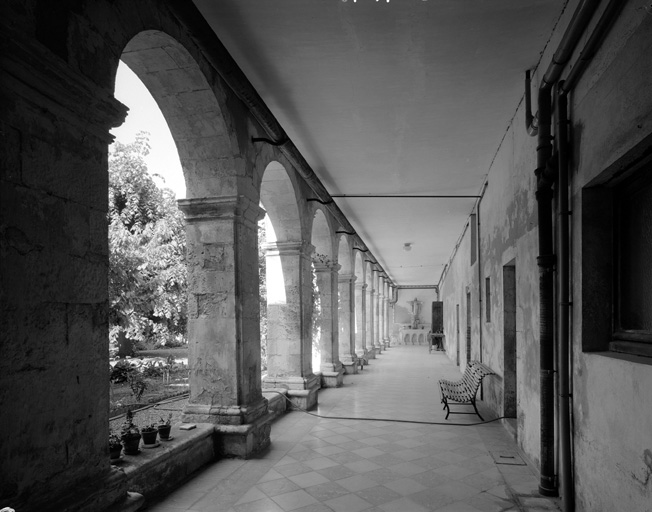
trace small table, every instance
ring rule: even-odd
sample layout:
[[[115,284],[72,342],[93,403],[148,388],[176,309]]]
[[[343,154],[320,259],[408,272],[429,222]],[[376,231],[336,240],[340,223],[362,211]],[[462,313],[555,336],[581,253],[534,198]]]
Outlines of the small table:
[[[444,333],[429,333],[428,337],[429,339],[429,354],[433,350],[433,346],[436,351],[444,351],[444,340],[445,336]]]

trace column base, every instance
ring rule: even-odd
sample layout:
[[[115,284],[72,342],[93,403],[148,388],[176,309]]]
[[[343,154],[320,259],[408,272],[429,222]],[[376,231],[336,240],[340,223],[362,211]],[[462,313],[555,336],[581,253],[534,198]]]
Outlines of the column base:
[[[383,340],[384,348],[386,351],[390,346],[390,338],[386,338]]]
[[[358,374],[358,367],[360,364],[360,362],[356,356],[350,358],[342,360],[343,369],[345,374]]]
[[[380,343],[379,343],[374,346],[374,350],[376,351],[376,354],[381,354],[383,349],[383,345]]]
[[[255,420],[253,423],[241,425],[216,425],[215,428],[218,437],[216,441],[218,451],[222,456],[247,459],[265,449],[270,445],[271,424],[275,416],[269,414]]]
[[[267,376],[262,380],[263,389],[274,388],[283,388],[287,390],[287,395],[294,407],[309,410],[317,406],[318,402],[318,391],[320,387],[320,378],[313,374],[308,377],[273,377]]]
[[[369,348],[366,355],[367,359],[375,359],[376,355],[376,353],[375,348],[371,347],[372,348]]]
[[[258,403],[246,406],[225,406],[206,404],[187,403],[181,420],[185,423],[206,423],[215,425],[215,429],[219,436],[216,442],[218,451],[221,455],[246,459],[257,452],[266,448],[270,443],[271,417],[268,413],[268,399],[262,398]]]
[[[345,372],[343,367],[336,371],[321,371],[322,381],[322,387],[326,388],[330,388],[341,387],[343,384],[343,376]]]

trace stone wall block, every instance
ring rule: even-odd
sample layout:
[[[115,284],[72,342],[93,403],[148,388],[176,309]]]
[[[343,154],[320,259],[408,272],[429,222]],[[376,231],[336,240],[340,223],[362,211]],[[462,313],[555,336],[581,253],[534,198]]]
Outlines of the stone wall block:
[[[0,138],[0,180],[16,184],[22,184],[22,168],[20,154],[20,149],[22,146],[22,141],[21,132],[17,129],[4,122],[0,122],[0,131],[3,135]]]

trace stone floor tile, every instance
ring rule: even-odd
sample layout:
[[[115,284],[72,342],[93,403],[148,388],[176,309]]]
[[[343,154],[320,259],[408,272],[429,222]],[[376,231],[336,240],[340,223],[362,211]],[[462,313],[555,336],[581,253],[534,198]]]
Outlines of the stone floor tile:
[[[413,501],[406,497],[404,497],[378,506],[379,508],[386,512],[428,512],[428,509]]]
[[[514,503],[510,500],[499,498],[488,493],[481,493],[464,501],[481,511],[486,512],[500,512],[510,507]]]
[[[299,490],[277,495],[272,497],[273,501],[281,507],[286,512],[292,511],[318,502],[315,498],[303,490]]]
[[[246,503],[263,499],[267,497],[259,488],[253,487],[246,492],[235,504],[236,505]]]
[[[314,503],[294,510],[294,512],[332,512],[331,508],[321,503]]]
[[[432,470],[433,472],[441,474],[450,478],[454,480],[461,480],[477,472],[474,470],[454,464],[450,464],[445,466],[438,468]]]
[[[409,495],[409,499],[429,510],[435,510],[454,501],[451,497],[431,488],[424,489],[426,490],[415,493]]]
[[[471,486],[466,484],[459,481],[455,481],[447,484],[441,485],[434,488],[438,490],[442,493],[449,496],[455,500],[459,500],[471,497],[480,493],[481,491]]]
[[[350,490],[343,487],[336,482],[329,482],[305,488],[304,490],[321,502],[351,493]]]
[[[357,454],[364,458],[368,459],[374,457],[385,454],[386,453],[372,446],[368,446],[363,448],[353,450],[352,454],[353,453]]]
[[[373,505],[355,494],[352,493],[342,496],[327,501],[324,503],[336,512],[358,512],[372,508]]]
[[[258,481],[258,483],[262,483],[273,480],[284,478],[284,476],[274,469],[271,469],[263,475]]]
[[[384,483],[383,485],[388,488],[402,495],[408,495],[422,491],[426,489],[426,487],[418,482],[410,478],[404,478]]]
[[[285,477],[289,477],[300,474],[305,473],[312,471],[310,467],[302,463],[298,462],[293,462],[295,463],[280,465],[282,466],[277,465],[273,467],[274,470]]]
[[[255,501],[236,505],[232,509],[236,512],[284,512],[283,508],[276,504],[271,498],[265,497],[266,498]]]
[[[459,501],[458,502],[454,502],[437,509],[436,508],[437,512],[478,512],[478,509],[468,503]]]
[[[352,492],[359,491],[368,488],[377,486],[377,482],[368,478],[362,474],[356,474],[356,475],[343,479],[337,481],[336,483]]]
[[[329,479],[318,473],[314,471],[304,473],[289,477],[289,479],[299,486],[299,487],[304,488],[325,483],[329,482]]]
[[[560,510],[559,501],[558,499],[553,500],[545,498],[537,497],[519,497],[520,504],[527,510],[553,510],[555,511]]]
[[[405,476],[410,476],[418,474],[427,471],[427,469],[412,462],[405,462],[388,467],[393,471],[397,473],[401,474]]]
[[[192,491],[182,488],[168,495],[165,500],[165,504],[170,507],[177,508],[184,510],[191,508],[192,505],[203,497],[206,493],[202,491]]]
[[[343,464],[347,467],[357,473],[361,473],[370,471],[381,468],[381,466],[367,460],[363,459],[363,460]]]
[[[309,460],[304,462],[305,465],[309,467],[313,470],[317,470],[339,465],[338,463],[331,459],[326,457],[320,457],[318,458]]]
[[[277,495],[286,493],[292,491],[298,490],[300,487],[290,480],[286,478],[274,480],[260,484],[257,484],[257,488],[264,492],[267,496],[272,497]]]
[[[316,471],[321,474],[325,477],[331,481],[334,481],[352,476],[356,474],[356,472],[346,467],[347,466],[338,465],[318,470]]]
[[[332,445],[331,445],[323,447],[317,448],[314,450],[310,450],[312,451],[319,454],[323,456],[328,456],[343,452],[345,451],[345,449],[338,446]]]
[[[373,480],[379,484],[382,484],[386,482],[399,479],[404,476],[387,468],[381,468],[379,469],[373,470],[365,473],[365,476]]]
[[[376,486],[367,488],[356,492],[357,495],[372,504],[377,506],[381,504],[386,503],[401,498],[401,494],[381,485],[376,485]]]

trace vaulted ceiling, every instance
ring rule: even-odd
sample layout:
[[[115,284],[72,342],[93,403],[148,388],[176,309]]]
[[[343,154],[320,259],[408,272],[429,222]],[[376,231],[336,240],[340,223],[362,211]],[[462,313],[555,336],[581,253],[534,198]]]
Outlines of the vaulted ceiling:
[[[194,0],[201,12],[331,194],[478,196],[494,156],[522,98],[524,71],[535,67],[567,0]],[[396,285],[436,285],[474,206],[475,198],[336,198],[335,201]],[[413,243],[411,252],[403,251],[404,243]]]

